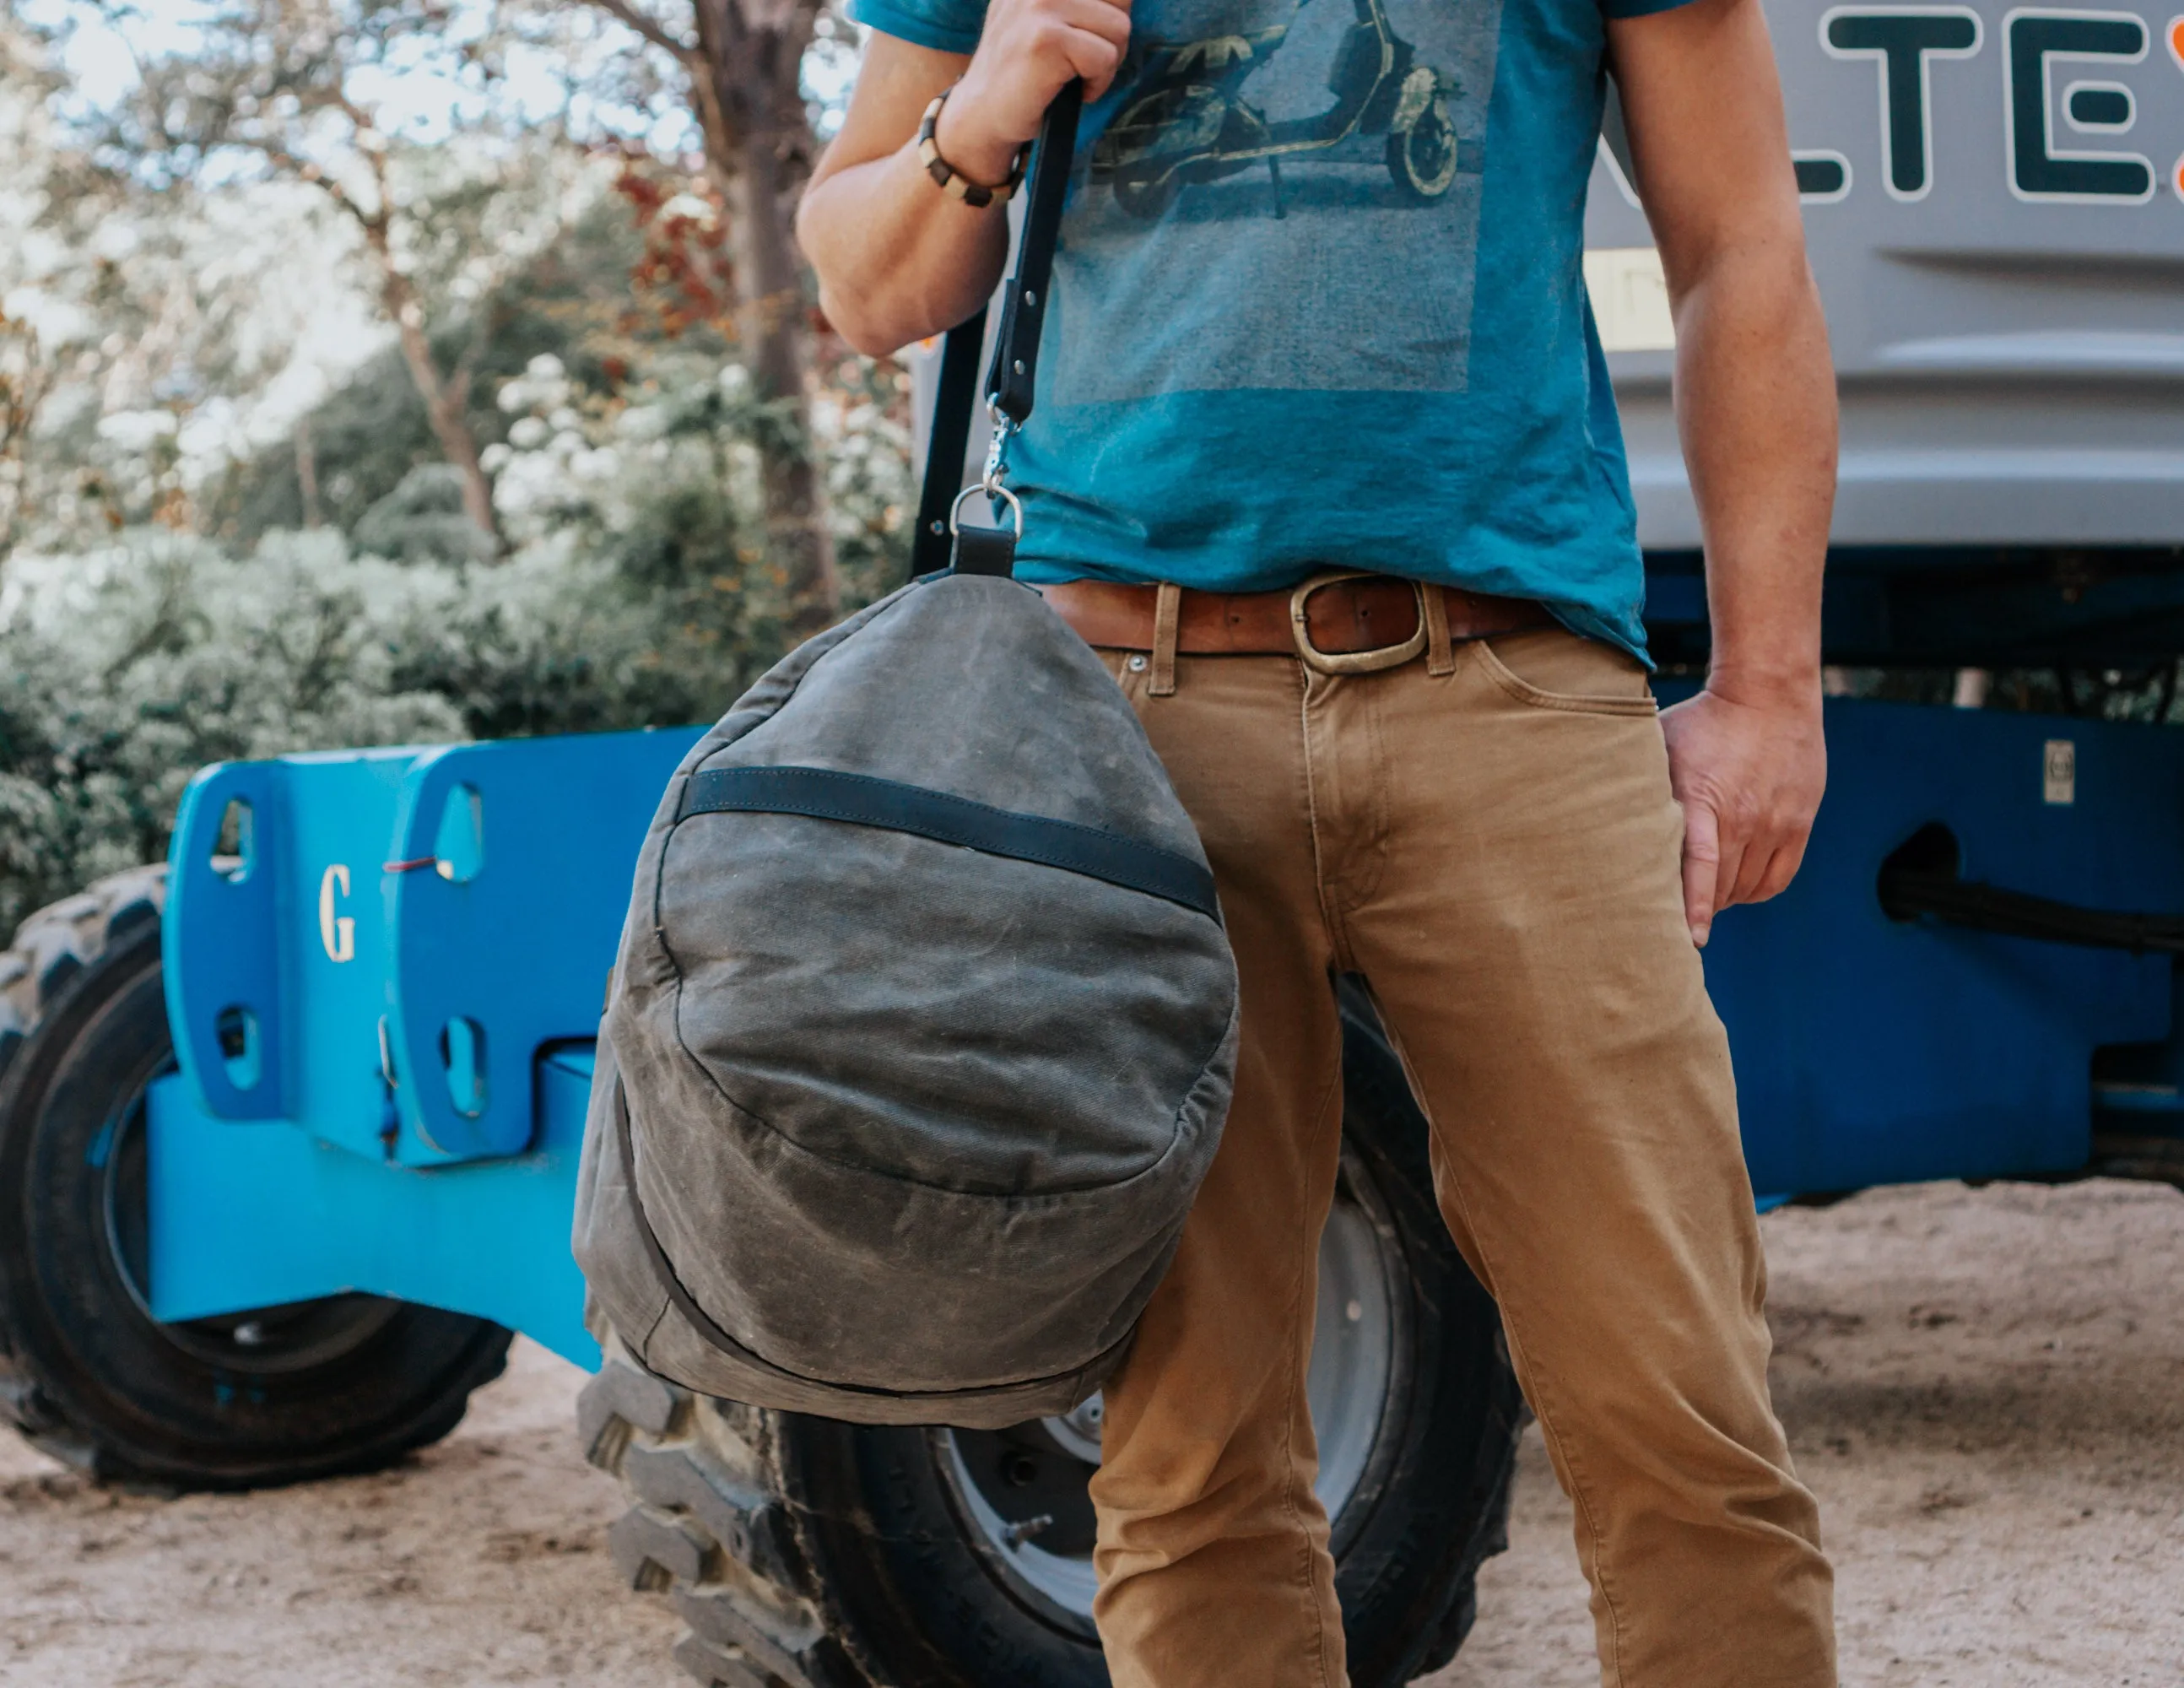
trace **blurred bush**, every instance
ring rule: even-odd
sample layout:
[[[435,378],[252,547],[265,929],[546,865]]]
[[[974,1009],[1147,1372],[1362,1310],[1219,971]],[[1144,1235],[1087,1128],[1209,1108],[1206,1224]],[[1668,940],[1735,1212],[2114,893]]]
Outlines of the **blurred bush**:
[[[270,532],[240,555],[205,538],[137,528],[91,552],[12,558],[0,595],[0,929],[102,873],[163,855],[178,799],[192,771],[209,761],[316,749],[616,729],[710,720],[787,648],[788,593],[764,535],[749,432],[767,424],[733,364],[724,372],[694,358],[630,397],[591,392],[544,355],[503,390],[510,443],[496,449],[497,499],[516,549],[495,561],[464,523],[443,471],[415,470],[357,521],[354,543],[335,530]],[[841,393],[817,408],[833,485],[829,515],[852,607],[900,578],[909,483],[896,372],[856,363],[869,391]]]
[[[900,579],[910,546],[906,376],[896,364],[851,356],[811,309],[751,313],[733,237],[752,209],[702,164],[680,64],[646,67],[640,40],[488,8],[458,42],[426,10],[282,3],[208,14],[103,104],[69,84],[62,21],[36,27],[0,0],[0,928],[104,872],[161,855],[182,787],[204,762],[340,746],[624,728],[713,719],[803,629],[861,604]],[[519,47],[562,67],[567,99],[540,108],[503,81],[499,54]],[[403,77],[442,102],[437,118],[399,118]]]
[[[386,563],[351,560],[334,536],[269,540],[254,557],[232,560],[203,539],[148,533],[129,536],[102,554],[12,565],[0,627],[0,925],[100,874],[162,855],[176,804],[192,770],[206,761],[319,745],[438,740],[463,736],[461,710],[449,698],[406,684],[397,672],[406,634],[432,598],[452,602],[460,588],[451,571],[407,571]]]

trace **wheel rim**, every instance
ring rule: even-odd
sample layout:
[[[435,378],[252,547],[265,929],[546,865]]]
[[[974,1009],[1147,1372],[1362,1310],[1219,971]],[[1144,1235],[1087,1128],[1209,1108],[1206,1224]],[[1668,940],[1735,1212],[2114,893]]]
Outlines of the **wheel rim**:
[[[1363,1523],[1351,1505],[1376,1489],[1371,1477],[1389,1440],[1390,1400],[1398,1391],[1408,1323],[1401,1296],[1404,1267],[1393,1224],[1362,1167],[1348,1156],[1320,1245],[1318,1297],[1306,1390],[1321,1458],[1315,1490],[1331,1520],[1337,1552]],[[1091,1553],[1089,1502],[1082,1490],[1098,1462],[1100,1398],[1096,1396],[1071,1414],[1000,1432],[932,1431],[935,1462],[959,1519],[984,1567],[1014,1597],[1061,1629],[1089,1640],[1097,1639],[1090,1615],[1097,1584]]]
[[[176,1070],[170,1055],[130,1083],[102,1138],[104,1159],[100,1193],[105,1237],[115,1274],[134,1306],[167,1342],[197,1361],[227,1370],[263,1376],[305,1371],[353,1352],[378,1334],[400,1312],[400,1303],[365,1295],[337,1295],[177,1323],[161,1322],[152,1311],[149,1293],[148,1159],[147,1117],[151,1084]]]
[[[1404,169],[1413,187],[1424,197],[1437,197],[1452,186],[1457,172],[1457,150],[1452,127],[1445,102],[1437,96],[1403,137]]]

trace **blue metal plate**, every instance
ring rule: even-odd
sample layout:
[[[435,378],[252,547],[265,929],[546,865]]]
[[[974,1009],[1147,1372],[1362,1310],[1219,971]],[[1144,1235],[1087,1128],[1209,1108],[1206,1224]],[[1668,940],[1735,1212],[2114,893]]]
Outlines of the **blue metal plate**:
[[[630,890],[635,855],[669,777],[698,733],[687,730],[471,744],[421,756],[406,773],[384,889],[388,1043],[403,1129],[402,1159],[421,1161],[516,1153],[533,1128],[530,1084],[534,1052],[543,1044],[595,1033]]]
[[[1737,1072],[1746,1150],[1756,1188],[1769,1191],[1835,1191],[1882,1183],[2069,1171],[2089,1158],[2092,1056],[2097,1046],[2164,1039],[2172,1020],[2170,961],[1889,920],[1878,902],[1877,878],[1886,855],[1928,822],[1947,825],[1960,843],[1965,877],[2086,906],[2153,912],[2184,911],[2184,733],[2140,726],[1872,703],[1835,702],[1828,709],[1830,784],[1801,874],[1780,899],[1723,916],[1705,956],[1709,989],[1729,1031]],[[2067,743],[2075,767],[2069,803],[2048,801],[2048,746]]]
[[[594,1033],[638,844],[667,778],[698,728],[437,748],[407,748],[215,766],[187,791],[174,835],[164,941],[167,999],[183,1077],[205,1113],[233,1121],[284,1119],[352,1153],[421,1167],[521,1151],[532,1132],[532,1061],[542,1045]],[[222,839],[223,819],[235,802],[248,807],[248,844],[239,861]]]
[[[304,1118],[320,1134],[364,1153],[378,1153],[385,1111],[377,1085],[377,1022],[383,1004],[382,916],[374,883],[414,749],[405,748],[214,766],[198,775],[185,793],[172,838],[163,941],[166,996],[182,1074],[207,1111],[227,1119]],[[244,805],[246,844],[238,861],[221,835],[231,803]],[[246,1030],[256,1048],[241,1061],[223,1046],[223,1021],[231,1047]]]
[[[206,1114],[182,1081],[170,1077],[154,1084],[149,1105],[151,1301],[155,1315],[170,1322],[356,1290],[383,1295],[490,1318],[588,1368],[597,1367],[599,1351],[582,1326],[583,1284],[569,1248],[573,1193],[591,1075],[591,1050],[586,1045],[551,1052],[537,1061],[537,1128],[532,1147],[521,1156],[426,1170],[357,1156],[282,1123],[239,1123]]]

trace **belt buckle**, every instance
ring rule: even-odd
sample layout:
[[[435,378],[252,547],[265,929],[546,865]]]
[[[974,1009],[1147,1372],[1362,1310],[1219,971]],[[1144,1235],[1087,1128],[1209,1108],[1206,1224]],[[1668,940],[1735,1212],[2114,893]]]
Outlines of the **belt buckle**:
[[[1306,608],[1310,597],[1319,589],[1348,580],[1376,577],[1373,571],[1351,569],[1325,571],[1304,581],[1294,589],[1290,604],[1292,639],[1300,659],[1311,669],[1329,675],[1370,673],[1398,666],[1416,658],[1425,650],[1428,638],[1424,588],[1418,581],[1408,582],[1417,599],[1418,625],[1412,637],[1398,643],[1353,653],[1323,653],[1312,643]]]

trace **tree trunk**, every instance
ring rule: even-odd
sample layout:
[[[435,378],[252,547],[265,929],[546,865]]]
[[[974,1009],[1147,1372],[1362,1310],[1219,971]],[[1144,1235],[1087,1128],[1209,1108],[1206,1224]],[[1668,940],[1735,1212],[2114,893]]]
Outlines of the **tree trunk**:
[[[492,501],[491,484],[482,465],[479,448],[465,416],[470,379],[465,372],[450,381],[441,375],[425,331],[422,308],[408,279],[394,263],[384,219],[365,225],[366,237],[381,267],[382,304],[397,326],[401,351],[443,456],[461,474],[465,515],[499,547],[500,538]]]
[[[293,443],[302,520],[306,530],[315,530],[323,526],[315,443],[309,412],[298,418]]]
[[[403,355],[426,407],[431,426],[444,456],[461,474],[464,510],[467,517],[498,545],[500,538],[493,505],[490,482],[482,465],[480,452],[465,415],[468,384],[466,378],[450,382],[442,379],[422,327],[421,309],[410,299],[398,311],[397,320]]]
[[[29,438],[50,382],[35,330],[0,313],[0,560],[10,554],[27,492],[26,454]]]
[[[729,210],[740,345],[755,391],[783,419],[759,441],[769,549],[785,573],[792,632],[801,638],[829,626],[841,613],[841,587],[825,516],[824,493],[812,447],[806,376],[809,356],[801,269],[791,233],[793,193],[808,167],[811,139],[799,82],[802,57],[811,40],[814,8],[789,0],[752,0],[771,15],[749,19],[737,0],[697,0],[699,48],[688,63],[710,175]]]

